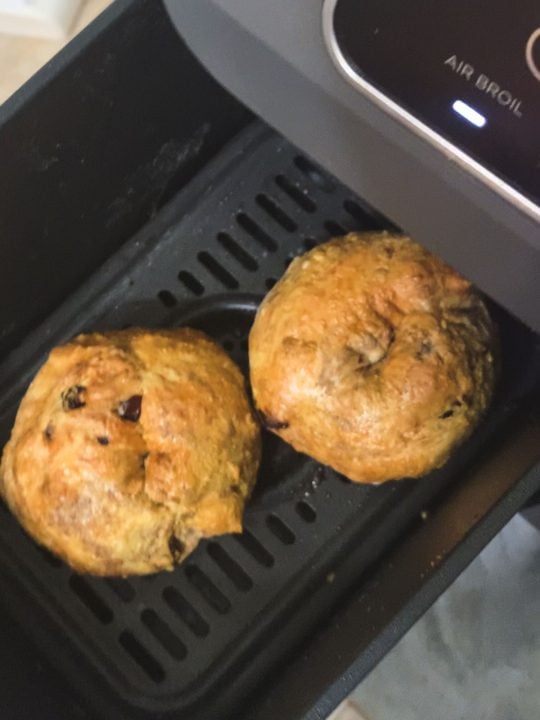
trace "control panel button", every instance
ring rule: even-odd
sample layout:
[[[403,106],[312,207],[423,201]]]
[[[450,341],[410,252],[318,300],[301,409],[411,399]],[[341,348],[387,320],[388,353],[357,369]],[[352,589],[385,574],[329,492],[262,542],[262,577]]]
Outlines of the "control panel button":
[[[540,28],[537,28],[531,35],[528,40],[526,47],[526,58],[527,64],[531,72],[538,81],[540,81]]]

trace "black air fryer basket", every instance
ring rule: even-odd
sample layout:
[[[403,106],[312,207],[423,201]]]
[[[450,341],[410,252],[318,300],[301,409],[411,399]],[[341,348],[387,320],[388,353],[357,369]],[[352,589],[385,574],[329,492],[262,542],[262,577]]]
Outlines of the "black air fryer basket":
[[[266,433],[260,479],[246,515],[244,534],[207,540],[174,572],[133,579],[99,579],[78,575],[31,541],[4,507],[0,505],[0,566],[3,588],[0,706],[5,717],[189,718],[193,720],[293,720],[323,718],[370,669],[540,485],[540,423],[534,413],[540,382],[540,338],[493,304],[503,346],[502,375],[494,405],[479,429],[443,469],[421,480],[366,487],[355,485]],[[120,0],[0,109],[1,254],[0,277],[0,431],[5,442],[24,388],[50,348],[81,331],[122,327],[191,325],[213,335],[242,367],[247,369],[247,335],[258,304],[295,255],[345,231],[391,227],[391,223],[248,112],[214,83],[177,38],[157,0]]]

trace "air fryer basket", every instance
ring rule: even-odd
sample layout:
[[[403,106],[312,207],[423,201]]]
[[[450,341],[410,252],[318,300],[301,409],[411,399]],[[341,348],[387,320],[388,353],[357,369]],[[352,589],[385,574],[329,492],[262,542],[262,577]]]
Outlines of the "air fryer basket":
[[[513,420],[539,380],[540,344],[535,336],[494,306],[503,344],[503,369],[496,399],[482,426],[442,469],[421,480],[390,483],[380,487],[363,487],[352,483],[265,433],[264,457],[257,489],[246,513],[244,534],[204,541],[192,556],[173,572],[144,578],[102,579],[79,576],[30,540],[2,505],[0,532],[0,560],[56,625],[88,666],[132,717],[147,713],[196,718],[223,717],[283,658],[320,623],[354,583],[415,523],[421,523],[432,502],[460,479]],[[2,441],[6,439],[19,396],[49,347],[81,331],[143,325],[150,326],[191,325],[214,335],[246,371],[247,336],[258,302],[296,255],[333,235],[353,229],[383,228],[388,223],[280,137],[258,123],[245,130],[116,256],[48,320],[46,333],[37,331],[21,346],[4,376],[1,416]],[[433,567],[443,558],[434,554]]]

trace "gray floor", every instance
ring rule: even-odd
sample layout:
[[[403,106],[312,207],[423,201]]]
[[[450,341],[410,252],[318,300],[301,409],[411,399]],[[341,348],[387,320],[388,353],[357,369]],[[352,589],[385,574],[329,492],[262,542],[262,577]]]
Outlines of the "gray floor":
[[[540,720],[540,532],[520,516],[516,516],[363,682],[351,696],[368,720]]]

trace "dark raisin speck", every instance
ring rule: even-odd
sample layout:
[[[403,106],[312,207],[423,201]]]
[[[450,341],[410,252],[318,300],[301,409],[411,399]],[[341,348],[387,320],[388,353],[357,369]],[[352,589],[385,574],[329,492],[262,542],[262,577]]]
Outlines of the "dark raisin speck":
[[[241,489],[239,485],[234,484],[230,486],[230,491],[234,494],[241,495]]]
[[[81,385],[74,385],[62,392],[61,396],[63,409],[67,411],[78,409],[86,405],[86,388]]]
[[[439,417],[439,419],[446,419],[454,415],[454,411],[450,409],[441,414]]]
[[[270,430],[276,430],[285,429],[289,427],[289,423],[286,421],[281,421],[271,416],[264,413],[260,410],[257,410],[258,414],[262,424],[266,428]]]
[[[50,441],[52,440],[54,432],[54,430],[53,426],[49,423],[46,427],[44,431],[44,435],[47,440]]]
[[[124,420],[132,422],[137,422],[140,418],[142,402],[142,395],[133,395],[128,399],[120,402],[117,408],[118,415]]]
[[[174,561],[180,561],[185,551],[185,546],[183,542],[174,535],[170,535],[168,542],[168,546]]]
[[[99,436],[98,435],[97,440],[100,445],[107,446],[109,443],[109,438],[106,436]]]

